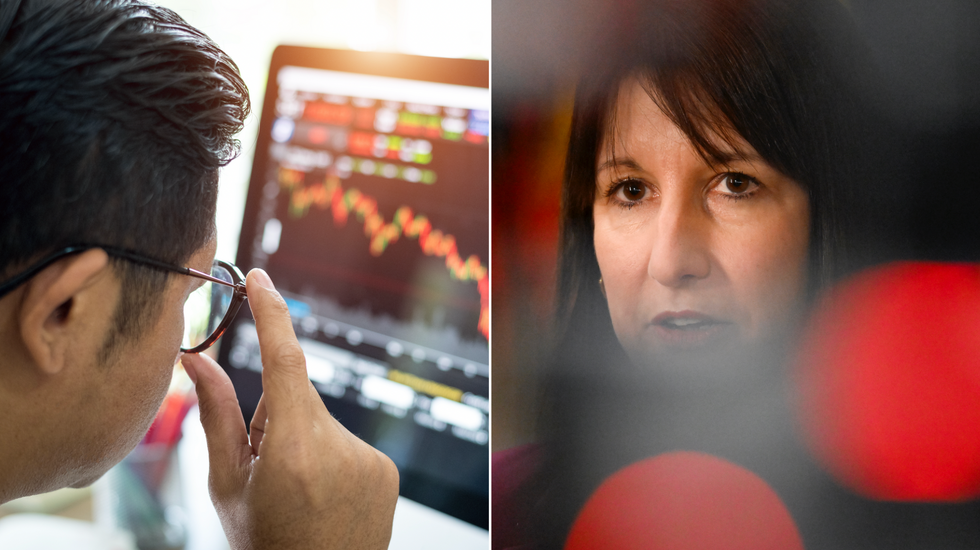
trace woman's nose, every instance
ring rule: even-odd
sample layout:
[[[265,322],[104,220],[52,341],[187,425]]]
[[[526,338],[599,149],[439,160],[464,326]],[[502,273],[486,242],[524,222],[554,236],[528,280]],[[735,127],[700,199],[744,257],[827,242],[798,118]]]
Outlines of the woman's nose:
[[[674,197],[661,203],[653,229],[654,234],[648,266],[648,275],[664,286],[677,287],[689,285],[707,277],[711,270],[711,256],[709,248],[709,226],[710,222],[701,202],[687,197],[680,198]]]

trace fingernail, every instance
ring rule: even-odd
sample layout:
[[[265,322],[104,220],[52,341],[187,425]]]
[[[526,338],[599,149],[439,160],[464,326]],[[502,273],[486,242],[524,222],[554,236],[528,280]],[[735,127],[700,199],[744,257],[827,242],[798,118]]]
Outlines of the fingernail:
[[[188,376],[195,385],[197,384],[197,373],[195,368],[190,363],[194,360],[187,361],[193,355],[186,354],[182,356],[181,363],[184,369]]]
[[[271,290],[275,290],[275,287],[271,280],[265,271],[261,269],[255,268],[255,279],[258,284],[264,288]]]

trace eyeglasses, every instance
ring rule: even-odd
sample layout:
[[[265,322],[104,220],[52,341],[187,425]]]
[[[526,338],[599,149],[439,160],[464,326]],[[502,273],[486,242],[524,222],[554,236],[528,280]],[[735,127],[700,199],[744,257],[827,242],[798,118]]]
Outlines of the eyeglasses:
[[[39,261],[24,271],[0,285],[0,299],[7,294],[59,259],[91,249],[101,249],[111,256],[161,270],[190,276],[206,280],[204,284],[189,295],[184,305],[184,331],[181,351],[187,353],[199,353],[212,345],[229,326],[247,297],[242,273],[235,265],[215,259],[209,275],[187,267],[181,267],[145,257],[127,250],[95,245],[74,245],[55,252]]]

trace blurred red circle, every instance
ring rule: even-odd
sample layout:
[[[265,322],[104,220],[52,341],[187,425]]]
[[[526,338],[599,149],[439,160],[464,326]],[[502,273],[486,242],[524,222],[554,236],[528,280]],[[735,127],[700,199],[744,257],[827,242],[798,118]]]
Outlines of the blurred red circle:
[[[682,550],[795,550],[804,548],[795,523],[776,493],[761,478],[741,467],[711,455],[683,451],[664,454],[635,463],[619,471],[606,480],[590,498],[579,514],[566,541],[565,550],[607,549]]]
[[[842,484],[873,499],[908,501],[957,501],[980,495],[980,267],[973,264],[899,263],[864,272],[838,286],[820,304],[801,343],[795,378],[804,435],[816,457]]]

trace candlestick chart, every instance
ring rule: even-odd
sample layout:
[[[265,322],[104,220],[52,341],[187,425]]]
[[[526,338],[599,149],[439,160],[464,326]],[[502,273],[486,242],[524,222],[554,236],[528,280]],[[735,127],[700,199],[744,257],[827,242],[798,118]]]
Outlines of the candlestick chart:
[[[244,269],[265,269],[282,296],[305,359],[310,382],[333,415],[366,442],[393,457],[400,473],[399,495],[457,526],[464,522],[483,530],[488,529],[489,348],[489,68],[486,62],[280,46],[273,55],[235,260]],[[224,333],[218,360],[233,382],[246,423],[251,420],[262,394],[262,351],[254,323],[245,307]]]
[[[345,226],[352,217],[363,226],[363,233],[367,240],[369,253],[375,257],[381,256],[389,246],[403,238],[416,240],[423,254],[442,259],[451,277],[458,281],[476,283],[480,297],[480,309],[478,330],[485,338],[489,338],[489,277],[488,270],[477,255],[472,254],[464,259],[458,249],[455,236],[434,227],[426,215],[416,212],[409,206],[403,205],[396,209],[390,220],[381,213],[376,198],[353,187],[345,189],[337,175],[327,175],[307,183],[308,173],[279,166],[278,173],[278,182],[281,189],[288,193],[288,211],[291,218],[301,218],[307,215],[312,208],[329,211],[336,226]]]

